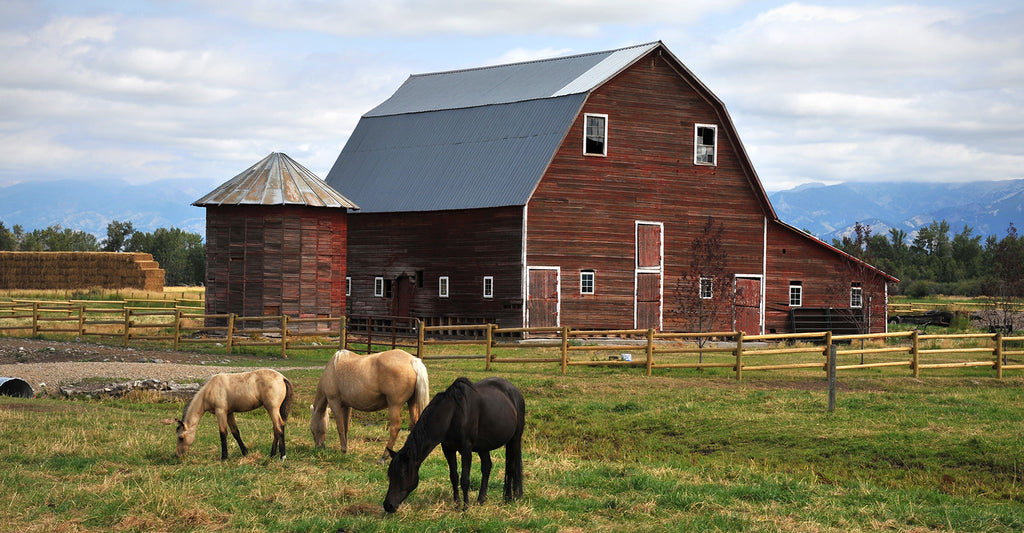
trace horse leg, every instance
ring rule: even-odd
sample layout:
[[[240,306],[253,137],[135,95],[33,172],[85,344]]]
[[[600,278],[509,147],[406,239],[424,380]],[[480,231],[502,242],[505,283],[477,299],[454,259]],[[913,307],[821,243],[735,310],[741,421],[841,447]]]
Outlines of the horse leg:
[[[462,463],[461,485],[463,496],[463,510],[468,509],[468,494],[470,487],[470,481],[472,458],[472,451],[471,447],[467,445],[465,449],[460,452]]]
[[[246,456],[248,454],[248,450],[241,438],[240,433],[235,420],[234,413],[227,413],[227,421],[233,436],[240,448],[242,456]],[[223,450],[224,454],[224,458],[226,458],[226,448]]]
[[[459,483],[458,463],[457,461],[456,450],[452,447],[442,444],[442,450],[449,467],[450,482],[451,482],[453,494],[453,499],[456,505],[460,504],[460,499],[458,487]]]
[[[276,413],[268,410],[272,421],[273,429],[273,440],[270,453],[270,457],[275,457],[278,447],[280,445],[281,457],[282,462],[285,457],[284,428],[285,425],[283,420],[280,415],[280,410],[278,409]]]
[[[222,411],[216,411],[215,414],[218,423],[218,427],[221,445],[221,459],[222,461],[226,460],[228,456],[227,445],[227,438],[228,426],[227,415]]]
[[[491,452],[481,452],[477,455],[480,455],[480,494],[477,495],[476,499],[476,503],[484,503],[487,499],[487,483],[491,478],[491,465],[493,464],[491,460]]]
[[[384,464],[389,458],[388,450],[393,450],[401,427],[401,404],[391,405],[388,407],[389,417],[389,438],[384,453],[378,462],[380,464]]]
[[[347,406],[343,407],[340,401],[335,399],[331,399],[327,401],[331,411],[333,411],[339,438],[342,453],[347,453],[347,437],[351,408]]]

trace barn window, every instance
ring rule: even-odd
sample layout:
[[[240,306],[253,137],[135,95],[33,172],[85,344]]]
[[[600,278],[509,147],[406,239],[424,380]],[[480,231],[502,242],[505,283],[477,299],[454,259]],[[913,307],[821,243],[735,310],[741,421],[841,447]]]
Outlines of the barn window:
[[[581,294],[595,294],[595,270],[582,270],[580,274],[580,290]]]
[[[701,276],[699,283],[699,297],[702,299],[713,299],[713,279],[709,277],[705,277]]]
[[[800,307],[802,304],[802,281],[791,281],[789,287],[789,305],[792,307]]]
[[[351,276],[347,276],[346,279],[346,296],[351,296],[352,280]]]
[[[713,125],[700,124],[696,124],[695,129],[694,152],[694,163],[698,165],[716,165],[717,130],[717,126]]]
[[[384,278],[379,276],[374,278],[374,297],[384,297]]]
[[[607,156],[607,115],[603,115],[585,114],[585,121],[584,148],[584,155],[594,155]]]
[[[449,295],[449,276],[440,276],[439,279],[439,297],[443,298],[447,298]]]
[[[483,298],[493,298],[493,286],[494,280],[493,276],[485,276],[483,279]]]
[[[853,282],[851,285],[850,298],[850,308],[862,308],[863,304],[863,295],[862,290],[861,283],[857,282]]]

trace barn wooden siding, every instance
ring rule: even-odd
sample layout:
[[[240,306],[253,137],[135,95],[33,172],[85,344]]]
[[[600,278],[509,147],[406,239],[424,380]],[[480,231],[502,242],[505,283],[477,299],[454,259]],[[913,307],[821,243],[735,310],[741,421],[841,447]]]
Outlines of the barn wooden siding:
[[[768,233],[767,264],[770,277],[766,297],[766,327],[768,331],[791,332],[789,297],[790,281],[801,281],[803,296],[803,308],[850,308],[850,286],[852,282],[862,283],[864,313],[870,317],[871,332],[885,332],[886,322],[886,278],[864,265],[853,262],[838,252],[817,242],[793,229],[777,224],[771,224]]]
[[[689,267],[691,243],[700,232],[708,216],[723,224],[731,273],[761,273],[764,212],[738,162],[730,134],[709,103],[701,98],[661,56],[651,55],[593,92],[568,134],[529,205],[528,264],[562,266],[561,322],[593,328],[633,328],[635,221],[664,223],[664,311],[677,304],[674,288],[684,270]],[[582,155],[583,113],[608,114],[608,157]],[[694,123],[718,124],[717,166],[693,165]],[[581,296],[578,285],[580,270],[595,270],[596,294]],[[663,311],[664,330],[681,329],[678,316]],[[716,319],[715,329],[733,329],[731,309]]]
[[[346,223],[347,212],[343,209],[314,208],[298,206],[235,206],[207,207],[207,314],[233,313],[245,316],[336,317],[345,315],[345,281],[347,246]]]
[[[349,312],[353,315],[381,315],[418,317],[430,323],[442,320],[482,320],[508,327],[520,326],[522,313],[521,265],[522,241],[522,206],[500,208],[410,213],[350,213],[348,219],[348,272],[353,281]],[[374,279],[377,275],[392,281],[392,297],[374,297]],[[483,276],[494,276],[494,298],[483,298]],[[449,298],[438,297],[439,276],[449,276]]]

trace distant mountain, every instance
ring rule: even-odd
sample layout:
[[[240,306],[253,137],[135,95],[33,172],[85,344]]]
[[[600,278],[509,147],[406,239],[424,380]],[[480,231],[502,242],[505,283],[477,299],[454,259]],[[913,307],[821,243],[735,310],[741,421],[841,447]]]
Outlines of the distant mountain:
[[[192,206],[193,202],[212,190],[219,184],[211,181],[197,180],[164,180],[141,185],[131,185],[122,181],[77,181],[73,180],[21,183],[0,188],[0,219],[9,229],[20,224],[26,232],[58,224],[63,228],[85,231],[101,239],[106,237],[107,224],[114,220],[132,223],[135,230],[150,232],[161,227],[167,228],[174,227],[205,236],[205,209]]]
[[[897,228],[906,232],[911,240],[919,229],[935,221],[947,220],[953,234],[960,233],[965,225],[970,227],[975,235],[1003,237],[1010,222],[1019,228],[1024,228],[1024,179],[999,181],[984,181],[964,183],[846,183],[835,185],[812,184],[769,194],[772,204],[781,220],[800,229],[806,230],[826,242],[852,234],[856,222],[870,225],[873,234],[888,234],[890,228]]]

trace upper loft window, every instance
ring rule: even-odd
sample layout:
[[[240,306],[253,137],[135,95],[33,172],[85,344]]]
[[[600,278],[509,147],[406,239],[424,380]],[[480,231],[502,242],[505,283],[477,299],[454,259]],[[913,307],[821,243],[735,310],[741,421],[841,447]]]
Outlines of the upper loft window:
[[[584,155],[592,155],[607,156],[607,115],[585,114],[584,149]]]
[[[850,295],[850,308],[863,308],[863,290],[860,282],[854,282],[851,284]]]
[[[694,151],[694,164],[701,165],[716,165],[717,125],[697,124],[695,126]]]

